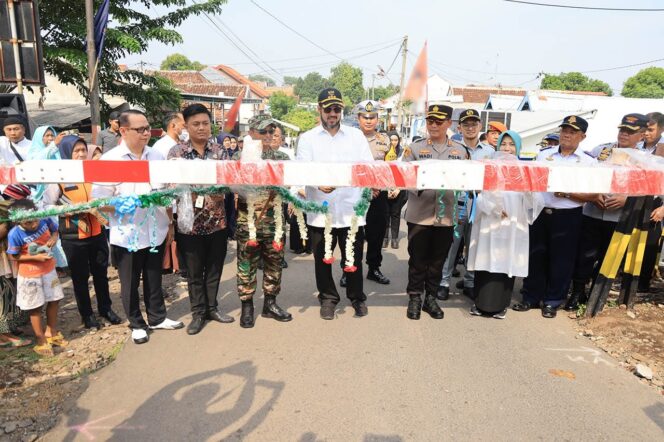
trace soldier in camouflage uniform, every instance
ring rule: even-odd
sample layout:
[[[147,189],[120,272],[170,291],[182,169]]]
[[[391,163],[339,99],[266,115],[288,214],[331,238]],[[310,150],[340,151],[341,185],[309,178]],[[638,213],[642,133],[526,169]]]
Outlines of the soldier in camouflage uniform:
[[[237,241],[237,280],[238,292],[242,305],[240,324],[242,328],[250,328],[254,326],[254,314],[253,297],[256,290],[258,262],[262,257],[264,267],[263,274],[263,292],[265,297],[262,316],[284,322],[292,320],[292,316],[276,304],[276,297],[281,290],[282,263],[284,252],[283,247],[277,250],[273,247],[275,229],[274,208],[275,199],[277,195],[274,191],[261,190],[252,191],[251,195],[254,205],[254,217],[257,246],[247,244],[249,237],[247,199],[241,196],[238,202],[237,227],[235,236]],[[255,140],[261,140],[263,148],[261,158],[265,160],[289,160],[288,156],[284,153],[270,147],[276,123],[269,115],[265,114],[252,118],[249,122],[249,136]],[[241,152],[236,152],[234,159],[240,159]]]

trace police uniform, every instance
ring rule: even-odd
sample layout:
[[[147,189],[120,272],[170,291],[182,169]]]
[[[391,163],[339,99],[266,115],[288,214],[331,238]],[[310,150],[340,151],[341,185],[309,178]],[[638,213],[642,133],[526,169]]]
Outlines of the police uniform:
[[[452,243],[454,227],[456,220],[457,203],[454,192],[450,190],[409,190],[405,217],[408,227],[408,240],[409,266],[407,292],[410,297],[407,314],[410,319],[419,319],[421,309],[436,319],[443,319],[443,313],[436,301],[435,297],[440,281],[443,263]],[[469,154],[465,147],[447,138],[444,143],[435,143],[429,138],[414,143],[404,151],[403,161],[411,162],[426,160],[460,160],[469,159]],[[452,108],[444,105],[432,105],[428,107],[427,118],[444,121],[452,117]],[[420,298],[425,294],[424,305]]]
[[[524,281],[522,293],[524,300],[513,307],[515,311],[526,311],[543,301],[542,315],[548,318],[555,317],[557,308],[565,301],[567,291],[573,273],[581,228],[583,203],[571,199],[569,194],[556,193],[543,193],[545,208],[530,227],[530,246],[528,276]],[[536,160],[547,164],[556,163],[567,163],[583,165],[591,165],[596,163],[595,159],[578,147],[576,151],[566,156],[562,156],[560,145],[540,151]],[[560,125],[567,126],[579,131],[586,132],[588,124],[583,118],[576,116],[567,116]]]
[[[252,192],[254,208],[254,218],[257,246],[248,245],[249,237],[249,219],[247,200],[241,196],[238,202],[236,239],[237,243],[237,280],[238,294],[242,303],[242,309],[240,325],[245,328],[253,327],[254,323],[253,298],[257,285],[257,272],[259,261],[262,257],[263,267],[263,280],[262,287],[265,300],[262,316],[272,318],[281,322],[291,321],[292,316],[276,304],[276,297],[281,291],[282,263],[284,255],[284,249],[275,249],[273,245],[275,229],[274,207],[275,191],[260,190]],[[268,129],[276,124],[269,115],[260,115],[248,121],[250,128],[260,131]],[[289,160],[288,154],[274,149],[262,149],[261,160]],[[241,152],[237,152],[233,158],[239,161]]]
[[[387,197],[387,191],[380,191],[378,195],[372,199],[366,217],[365,236],[367,244],[366,261],[368,268],[367,278],[381,284],[389,284],[390,280],[381,273],[380,268],[382,261],[382,245],[385,235],[386,225],[386,215],[388,210]],[[389,139],[375,130],[373,134],[366,137],[375,161],[384,161],[389,149]],[[357,114],[373,114],[377,117],[380,106],[377,102],[370,100],[366,100],[358,104],[357,109]]]

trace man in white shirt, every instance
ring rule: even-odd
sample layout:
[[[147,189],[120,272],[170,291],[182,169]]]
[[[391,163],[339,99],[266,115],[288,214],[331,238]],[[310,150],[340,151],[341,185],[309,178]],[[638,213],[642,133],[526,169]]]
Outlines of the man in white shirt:
[[[3,125],[3,132],[4,136],[0,138],[0,158],[7,164],[14,164],[22,161],[27,160],[28,151],[32,143],[31,140],[25,137],[27,124],[23,117],[18,115],[6,118]]]
[[[181,142],[180,139],[185,123],[182,114],[178,112],[168,112],[164,118],[162,126],[166,133],[157,141],[153,144],[152,149],[156,150],[166,159],[172,147],[176,146]]]
[[[131,329],[133,342],[140,344],[148,341],[147,329],[178,329],[185,325],[181,322],[168,319],[161,286],[164,245],[173,238],[173,227],[170,210],[159,206],[151,216],[147,209],[138,208],[130,219],[126,216],[119,220],[116,216],[111,218],[110,244],[115,257],[121,284],[121,295],[124,309]],[[138,160],[164,160],[163,156],[147,146],[150,136],[150,126],[144,114],[137,110],[123,111],[119,119],[122,143],[102,156],[101,160],[127,161]],[[102,198],[123,195],[135,195],[146,194],[164,187],[164,184],[142,183],[102,183],[93,185],[92,192],[94,198]],[[146,324],[141,312],[138,288],[142,276],[143,282],[143,294],[148,320]],[[114,207],[108,206],[103,211],[113,211]]]
[[[643,150],[655,155],[658,145],[664,144],[664,138],[662,135],[664,131],[664,114],[657,112],[653,112],[646,115],[649,119],[646,130],[644,134],[644,139],[636,147]]]
[[[301,161],[334,162],[345,161],[350,162],[373,161],[373,156],[366,138],[359,129],[340,124],[344,105],[341,94],[336,88],[326,88],[319,94],[318,103],[321,124],[301,135],[297,149],[296,160]],[[361,188],[305,187],[306,199],[318,203],[327,202],[332,218],[332,245],[338,243],[342,251],[346,250],[346,241],[354,212],[353,207],[360,200],[362,192]],[[334,319],[335,309],[340,299],[332,274],[332,265],[323,262],[325,246],[324,241],[325,214],[307,213],[307,219],[315,261],[316,282],[321,306],[320,314],[323,319],[330,320]],[[368,312],[365,304],[366,296],[363,291],[362,257],[363,252],[365,217],[360,217],[358,221],[359,229],[357,233],[354,248],[354,265],[358,270],[347,274],[347,283],[346,292],[357,316],[365,316]]]

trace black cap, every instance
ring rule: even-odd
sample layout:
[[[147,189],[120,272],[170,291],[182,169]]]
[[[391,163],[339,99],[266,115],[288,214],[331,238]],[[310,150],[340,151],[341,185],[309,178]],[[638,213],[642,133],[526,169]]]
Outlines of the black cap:
[[[572,115],[564,118],[562,122],[559,127],[567,126],[571,127],[576,130],[586,133],[588,126],[588,122],[581,117]]]
[[[9,115],[4,121],[2,125],[4,127],[17,124],[21,125],[25,127],[27,126],[26,122],[23,116],[21,115]]]
[[[119,120],[119,119],[121,112],[117,111],[112,111],[109,115],[109,121],[114,121]]]
[[[435,119],[442,120],[450,119],[452,116],[453,108],[449,106],[445,105],[434,104],[429,106],[426,116],[427,119],[431,118]]]
[[[471,119],[475,119],[479,121],[481,121],[481,119],[480,115],[476,110],[472,109],[467,109],[461,113],[459,117],[459,121],[460,123],[465,121],[466,120]]]
[[[321,107],[326,108],[336,104],[342,106],[344,105],[341,92],[337,89],[333,88],[326,88],[319,93],[318,99],[318,103]]]
[[[617,128],[625,128],[629,129],[633,131],[638,131],[647,128],[649,120],[647,116],[642,114],[635,113],[631,113],[623,116],[621,123]]]

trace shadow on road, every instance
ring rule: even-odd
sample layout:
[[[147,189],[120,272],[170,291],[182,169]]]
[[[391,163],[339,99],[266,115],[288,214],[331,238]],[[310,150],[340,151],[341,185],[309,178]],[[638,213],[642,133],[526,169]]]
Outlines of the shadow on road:
[[[664,431],[664,403],[656,403],[644,409],[645,414],[657,425],[658,425],[661,430]]]

